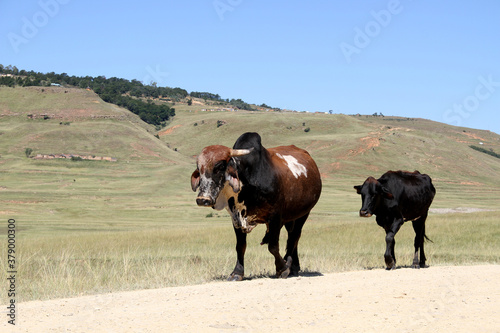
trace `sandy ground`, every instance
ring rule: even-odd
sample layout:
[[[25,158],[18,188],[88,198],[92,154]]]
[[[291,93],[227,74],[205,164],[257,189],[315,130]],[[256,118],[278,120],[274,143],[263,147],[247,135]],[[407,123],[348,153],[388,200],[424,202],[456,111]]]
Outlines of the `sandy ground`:
[[[66,299],[20,303],[17,307],[16,327],[9,325],[4,313],[0,327],[0,332],[246,332],[281,331],[350,332],[500,332],[500,265],[452,267],[431,267],[423,269],[400,268],[390,272],[382,269],[297,277],[284,280],[268,278],[257,278],[240,282],[218,282],[200,285],[97,295]]]

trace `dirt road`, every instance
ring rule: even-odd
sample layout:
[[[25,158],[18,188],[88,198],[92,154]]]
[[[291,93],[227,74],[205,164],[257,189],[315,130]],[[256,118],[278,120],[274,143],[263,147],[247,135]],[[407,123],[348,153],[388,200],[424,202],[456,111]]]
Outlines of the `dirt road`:
[[[218,282],[201,285],[98,295],[47,301],[36,301],[18,304],[15,328],[8,324],[4,314],[0,326],[0,331],[5,332],[270,332],[282,332],[290,330],[297,332],[500,332],[500,265],[459,267],[433,267],[417,270],[402,268],[393,271],[375,270],[328,274],[321,276],[305,276],[283,280],[264,278],[258,278],[241,282]]]

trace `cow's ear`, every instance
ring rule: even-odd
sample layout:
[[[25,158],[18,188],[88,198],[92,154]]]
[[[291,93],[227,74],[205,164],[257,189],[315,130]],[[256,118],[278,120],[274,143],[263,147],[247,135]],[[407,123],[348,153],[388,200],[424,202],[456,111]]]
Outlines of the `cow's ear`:
[[[240,190],[240,182],[238,176],[237,171],[231,164],[227,167],[226,172],[226,179],[229,183],[235,193],[238,193]]]
[[[393,199],[394,197],[392,193],[391,194],[390,190],[383,186],[382,187],[382,192],[385,198],[388,199]]]
[[[355,188],[357,192],[359,194],[361,194],[362,185],[361,185],[354,186],[354,190]]]
[[[195,192],[199,186],[200,178],[200,174],[198,169],[197,169],[192,173],[191,180],[191,186],[193,191]]]

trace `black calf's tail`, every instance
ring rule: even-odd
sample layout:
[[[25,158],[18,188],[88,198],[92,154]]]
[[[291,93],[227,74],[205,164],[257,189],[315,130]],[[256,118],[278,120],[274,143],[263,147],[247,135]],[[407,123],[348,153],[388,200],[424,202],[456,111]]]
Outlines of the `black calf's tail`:
[[[423,229],[422,231],[424,235],[424,243],[426,239],[428,241],[432,243],[434,242],[429,238],[428,237],[426,234],[426,230],[425,221],[424,219]]]
[[[424,238],[428,241],[432,243],[434,242],[429,238],[427,237],[428,236],[424,234]]]

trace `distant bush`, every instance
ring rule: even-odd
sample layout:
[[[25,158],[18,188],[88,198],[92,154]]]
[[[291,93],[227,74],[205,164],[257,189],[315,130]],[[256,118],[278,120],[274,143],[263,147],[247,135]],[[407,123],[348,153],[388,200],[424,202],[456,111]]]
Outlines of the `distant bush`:
[[[71,159],[71,161],[82,161],[83,159],[81,157],[77,156],[72,156]]]
[[[232,99],[228,102],[235,107],[235,108],[244,110],[255,111],[255,109],[253,108],[247,103],[240,99]]]
[[[220,95],[207,92],[191,92],[189,95],[192,97],[197,98],[201,98],[207,100],[215,100],[217,101],[221,99]]]
[[[33,150],[32,148],[27,148],[26,147],[25,152],[26,157],[30,158],[31,154],[32,154]]]
[[[500,158],[500,154],[496,153],[492,150],[488,150],[484,148],[472,145],[469,146],[469,147],[480,152],[490,155],[497,158]]]
[[[306,133],[310,131],[310,127],[308,127],[304,129],[304,133],[305,131]]]

